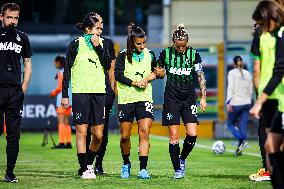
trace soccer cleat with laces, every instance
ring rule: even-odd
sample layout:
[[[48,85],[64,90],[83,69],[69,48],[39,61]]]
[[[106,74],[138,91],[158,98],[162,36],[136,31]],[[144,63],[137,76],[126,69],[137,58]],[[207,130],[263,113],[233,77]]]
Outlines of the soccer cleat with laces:
[[[140,170],[138,174],[138,178],[143,179],[150,179],[150,177],[148,171],[145,169],[141,169],[143,170]]]
[[[235,153],[235,155],[241,155],[244,148],[246,148],[246,147],[248,144],[249,143],[245,140],[243,140],[239,145]]]
[[[254,174],[253,174],[249,176],[250,180],[256,181],[260,182],[258,181],[269,181],[271,180],[270,176],[270,172],[269,171],[265,171],[265,170],[266,169],[262,168],[258,170],[258,173]]]
[[[105,172],[102,166],[98,166],[96,167],[95,168],[95,173],[100,175],[104,175],[108,173],[106,172]]]
[[[121,171],[121,178],[129,178],[130,176],[130,172],[131,164],[128,164],[124,165],[123,163]]]
[[[18,180],[15,175],[11,172],[7,172],[5,176],[4,182],[5,180],[5,182],[16,183],[18,182]]]
[[[186,163],[184,159],[184,161],[180,159],[180,166],[181,172],[182,170],[185,175],[185,169]]]
[[[174,179],[182,179],[184,177],[184,173],[181,169],[179,170],[178,170],[175,172]]]

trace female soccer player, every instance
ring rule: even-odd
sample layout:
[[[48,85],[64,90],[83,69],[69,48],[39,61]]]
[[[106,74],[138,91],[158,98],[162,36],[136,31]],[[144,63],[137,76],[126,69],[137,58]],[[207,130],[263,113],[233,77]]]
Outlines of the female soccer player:
[[[92,133],[92,148],[93,152],[97,152],[99,150],[101,143],[103,134],[105,111],[105,70],[110,69],[110,61],[107,61],[108,57],[103,39],[99,37],[102,31],[102,22],[97,17],[96,13],[90,12],[85,18],[82,23],[77,24],[77,27],[84,32],[84,35],[73,40],[70,44],[67,51],[67,60],[64,69],[62,98],[61,103],[66,109],[69,105],[68,98],[68,90],[70,78],[71,78],[72,94],[72,102],[73,120],[76,126],[76,143],[78,160],[80,165],[78,172],[82,179],[95,179],[96,176],[92,165],[87,166],[86,147],[86,137],[88,124],[92,125],[91,131]]]
[[[274,35],[269,32],[260,31],[260,27],[256,27],[254,36],[253,41],[251,47],[251,53],[253,60],[253,83],[258,95],[260,95],[271,77],[273,72],[273,68],[275,61],[275,50],[276,40]],[[278,103],[276,96],[277,88],[268,98],[266,102],[262,106],[259,122],[258,134],[259,138],[259,144],[262,160],[262,168],[260,168],[256,174],[252,174],[249,176],[251,180],[258,181],[265,181],[270,180],[270,164],[269,159],[264,146],[266,139],[271,127],[271,121],[277,111]],[[273,0],[276,2],[283,8],[284,6],[284,0]]]
[[[242,58],[239,56],[235,56],[233,60],[235,68],[229,71],[228,76],[227,101],[226,99],[228,114],[228,127],[234,136],[239,140],[239,144],[236,150],[235,155],[241,155],[242,150],[247,146],[247,126],[249,115],[249,110],[251,107],[252,96],[252,92],[253,87],[251,74],[246,70],[243,69],[244,64]],[[236,128],[237,121],[239,121],[239,126],[240,127]]]
[[[160,67],[165,67],[167,76],[167,81],[165,89],[162,121],[162,125],[168,126],[169,132],[169,151],[171,159],[175,172],[174,178],[178,179],[184,177],[185,171],[185,161],[187,157],[192,150],[195,144],[197,136],[197,132],[196,132],[198,120],[197,115],[196,95],[193,80],[195,73],[197,73],[201,94],[200,105],[201,111],[205,111],[206,105],[206,83],[201,63],[202,63],[199,53],[193,48],[187,45],[189,37],[187,32],[182,24],[180,24],[172,35],[173,46],[165,49],[161,52],[158,62]],[[179,133],[180,117],[182,118],[186,131],[186,137],[183,144],[183,148],[180,155],[179,140]]]
[[[253,116],[258,117],[263,104],[277,87],[279,86],[276,91],[276,97],[278,101],[278,110],[273,119],[271,125],[271,129],[267,137],[265,148],[269,156],[270,161],[272,168],[271,178],[272,184],[274,188],[283,188],[284,184],[284,171],[283,152],[280,151],[280,147],[283,140],[284,128],[284,80],[283,82],[284,69],[284,12],[282,7],[278,4],[272,1],[261,1],[257,6],[252,16],[258,25],[262,33],[268,32],[275,37],[275,61],[272,75],[270,79],[264,89],[262,93],[258,98],[255,104],[250,112]]]
[[[69,117],[71,114],[71,106],[66,109],[61,106],[62,90],[62,84],[63,78],[64,66],[66,61],[66,57],[62,55],[59,55],[55,57],[54,61],[55,67],[59,70],[55,78],[58,82],[57,88],[50,93],[49,97],[51,98],[56,96],[57,97],[56,104],[56,109],[58,120],[58,125],[59,143],[58,145],[53,148],[72,148],[71,141],[71,137],[72,133],[71,128],[69,122]]]
[[[115,78],[118,82],[118,107],[121,135],[120,146],[123,159],[123,163],[121,173],[121,178],[129,178],[131,165],[129,158],[131,145],[130,143],[130,139],[132,124],[135,116],[138,123],[139,139],[139,151],[140,171],[137,178],[146,179],[150,178],[147,168],[148,155],[149,149],[149,133],[153,118],[152,89],[151,81],[163,75],[163,69],[156,68],[156,62],[154,53],[146,48],[145,49],[146,37],[146,33],[140,28],[131,23],[128,27],[127,49],[120,52],[116,60],[115,73]]]

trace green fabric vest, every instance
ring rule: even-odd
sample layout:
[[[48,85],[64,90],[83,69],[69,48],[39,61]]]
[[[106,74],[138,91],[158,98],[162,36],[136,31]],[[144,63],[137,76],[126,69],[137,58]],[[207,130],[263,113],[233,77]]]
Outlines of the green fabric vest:
[[[73,65],[71,69],[71,77],[72,93],[105,93],[105,77],[104,70],[101,64],[98,56],[96,52],[88,47],[83,37],[79,37],[79,43],[78,52]],[[101,46],[103,46],[103,42],[101,38],[100,41]]]
[[[276,38],[273,36],[268,32],[264,33],[263,33],[260,38],[260,54],[261,52],[260,60],[261,64],[259,85],[258,90],[258,94],[261,95],[264,89],[272,76],[274,64],[275,62],[275,54]],[[269,97],[269,99],[276,99],[275,92],[273,92]]]
[[[152,97],[152,85],[153,84],[149,83],[146,89],[140,89],[132,86],[128,86],[119,82],[118,83],[118,104],[125,104],[137,102],[142,101],[146,101],[153,102]],[[152,60],[151,55],[148,49],[145,48],[143,51],[144,51],[144,57],[142,61],[140,62],[137,61],[132,58],[132,63],[127,62],[129,61],[125,57],[125,65],[124,76],[132,80],[133,81],[140,81],[146,77],[151,73],[151,64]]]
[[[278,109],[280,112],[284,112],[284,79],[283,77],[282,81],[276,89],[276,96],[278,100],[279,106],[278,104]],[[284,26],[282,26],[278,32],[278,35],[282,35],[284,30]]]
[[[278,109],[280,112],[284,112],[284,91],[283,93],[284,89],[284,84],[282,79],[282,83],[278,85],[280,86],[277,87],[277,91],[278,90],[276,94],[278,101]],[[283,92],[280,92],[281,91]]]

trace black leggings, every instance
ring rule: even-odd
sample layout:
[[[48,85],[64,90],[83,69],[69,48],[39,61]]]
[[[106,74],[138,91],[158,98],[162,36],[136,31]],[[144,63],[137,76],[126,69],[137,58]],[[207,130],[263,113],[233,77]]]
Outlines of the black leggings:
[[[7,171],[9,172],[13,172],[16,162],[18,155],[19,150],[20,128],[21,123],[23,106],[24,94],[22,90],[21,86],[1,86],[0,89],[0,112],[2,112],[1,117],[2,120],[4,118],[2,113],[4,113],[6,125],[6,130],[7,134],[6,138],[7,142],[6,150],[7,158]],[[3,129],[4,122],[5,121],[1,121],[1,126]]]

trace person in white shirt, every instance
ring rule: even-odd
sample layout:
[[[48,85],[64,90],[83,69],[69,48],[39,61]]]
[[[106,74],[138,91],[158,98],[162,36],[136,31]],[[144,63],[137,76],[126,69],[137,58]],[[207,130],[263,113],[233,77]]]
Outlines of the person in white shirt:
[[[247,138],[247,126],[249,115],[249,110],[251,106],[253,87],[251,74],[246,70],[243,69],[244,64],[241,56],[235,56],[233,60],[235,68],[228,72],[228,79],[227,98],[226,102],[227,106],[228,116],[228,128],[232,133],[239,141],[238,147],[234,155],[241,155],[243,150],[248,144],[246,140]],[[237,121],[239,126],[236,126]]]

